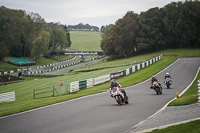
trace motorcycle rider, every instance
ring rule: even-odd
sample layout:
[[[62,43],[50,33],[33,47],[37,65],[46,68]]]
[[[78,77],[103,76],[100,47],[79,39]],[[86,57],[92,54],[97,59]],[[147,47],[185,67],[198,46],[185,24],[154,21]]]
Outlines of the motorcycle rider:
[[[112,78],[111,83],[109,90],[110,92],[110,94],[114,86],[115,87],[119,87],[121,92],[124,93],[124,97],[126,97],[126,93],[124,89],[121,88],[123,87],[119,84],[113,79]],[[111,93],[111,97],[114,97],[112,95]]]
[[[170,85],[172,82],[171,77],[168,71],[165,75],[164,79],[166,80],[166,78],[170,78]],[[164,82],[165,84],[165,81]]]
[[[156,81],[158,82],[159,86],[161,86],[160,81],[159,83],[159,79],[158,81],[157,78],[153,76],[151,79],[150,86],[151,90],[153,87],[153,82]]]
[[[169,73],[168,72],[165,74],[165,78],[163,79],[170,78],[171,80],[171,77]]]

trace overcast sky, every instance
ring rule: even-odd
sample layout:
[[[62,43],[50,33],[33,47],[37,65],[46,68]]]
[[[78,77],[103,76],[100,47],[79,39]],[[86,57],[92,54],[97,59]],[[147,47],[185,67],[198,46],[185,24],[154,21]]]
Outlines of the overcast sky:
[[[151,8],[158,7],[162,7],[172,2],[182,1],[180,0],[0,0],[0,5],[9,8],[16,9],[20,9],[31,12],[37,13],[43,18],[44,18],[46,22],[59,22],[62,24],[71,25],[75,25],[80,23],[94,25],[94,26],[98,26],[99,28],[103,25],[115,24],[116,20],[123,17],[126,13],[128,11],[133,11],[139,15],[142,11],[146,11]]]

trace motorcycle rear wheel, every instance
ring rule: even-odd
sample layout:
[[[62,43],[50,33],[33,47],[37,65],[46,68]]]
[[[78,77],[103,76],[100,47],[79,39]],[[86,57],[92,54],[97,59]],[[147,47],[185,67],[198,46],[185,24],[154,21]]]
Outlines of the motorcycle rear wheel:
[[[128,96],[126,96],[126,99],[125,104],[128,104],[129,103]]]

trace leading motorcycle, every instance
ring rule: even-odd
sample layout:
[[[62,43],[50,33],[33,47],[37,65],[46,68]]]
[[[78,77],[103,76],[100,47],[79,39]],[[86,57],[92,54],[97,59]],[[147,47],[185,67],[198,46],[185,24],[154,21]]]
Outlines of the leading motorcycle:
[[[120,87],[116,86],[118,87],[113,87],[111,93],[111,95],[114,99],[115,97],[116,102],[120,105],[124,104],[122,103],[128,104],[129,103],[128,98],[128,96],[125,96]]]
[[[167,79],[166,77],[164,82],[167,87],[167,89],[169,89],[172,82],[171,78],[167,77]]]

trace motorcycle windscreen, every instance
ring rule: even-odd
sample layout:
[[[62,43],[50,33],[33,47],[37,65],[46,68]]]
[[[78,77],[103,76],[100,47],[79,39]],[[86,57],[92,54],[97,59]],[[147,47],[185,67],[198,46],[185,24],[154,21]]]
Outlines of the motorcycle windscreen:
[[[112,92],[113,90],[113,94],[114,93],[118,91],[118,88],[117,87],[113,87]]]

